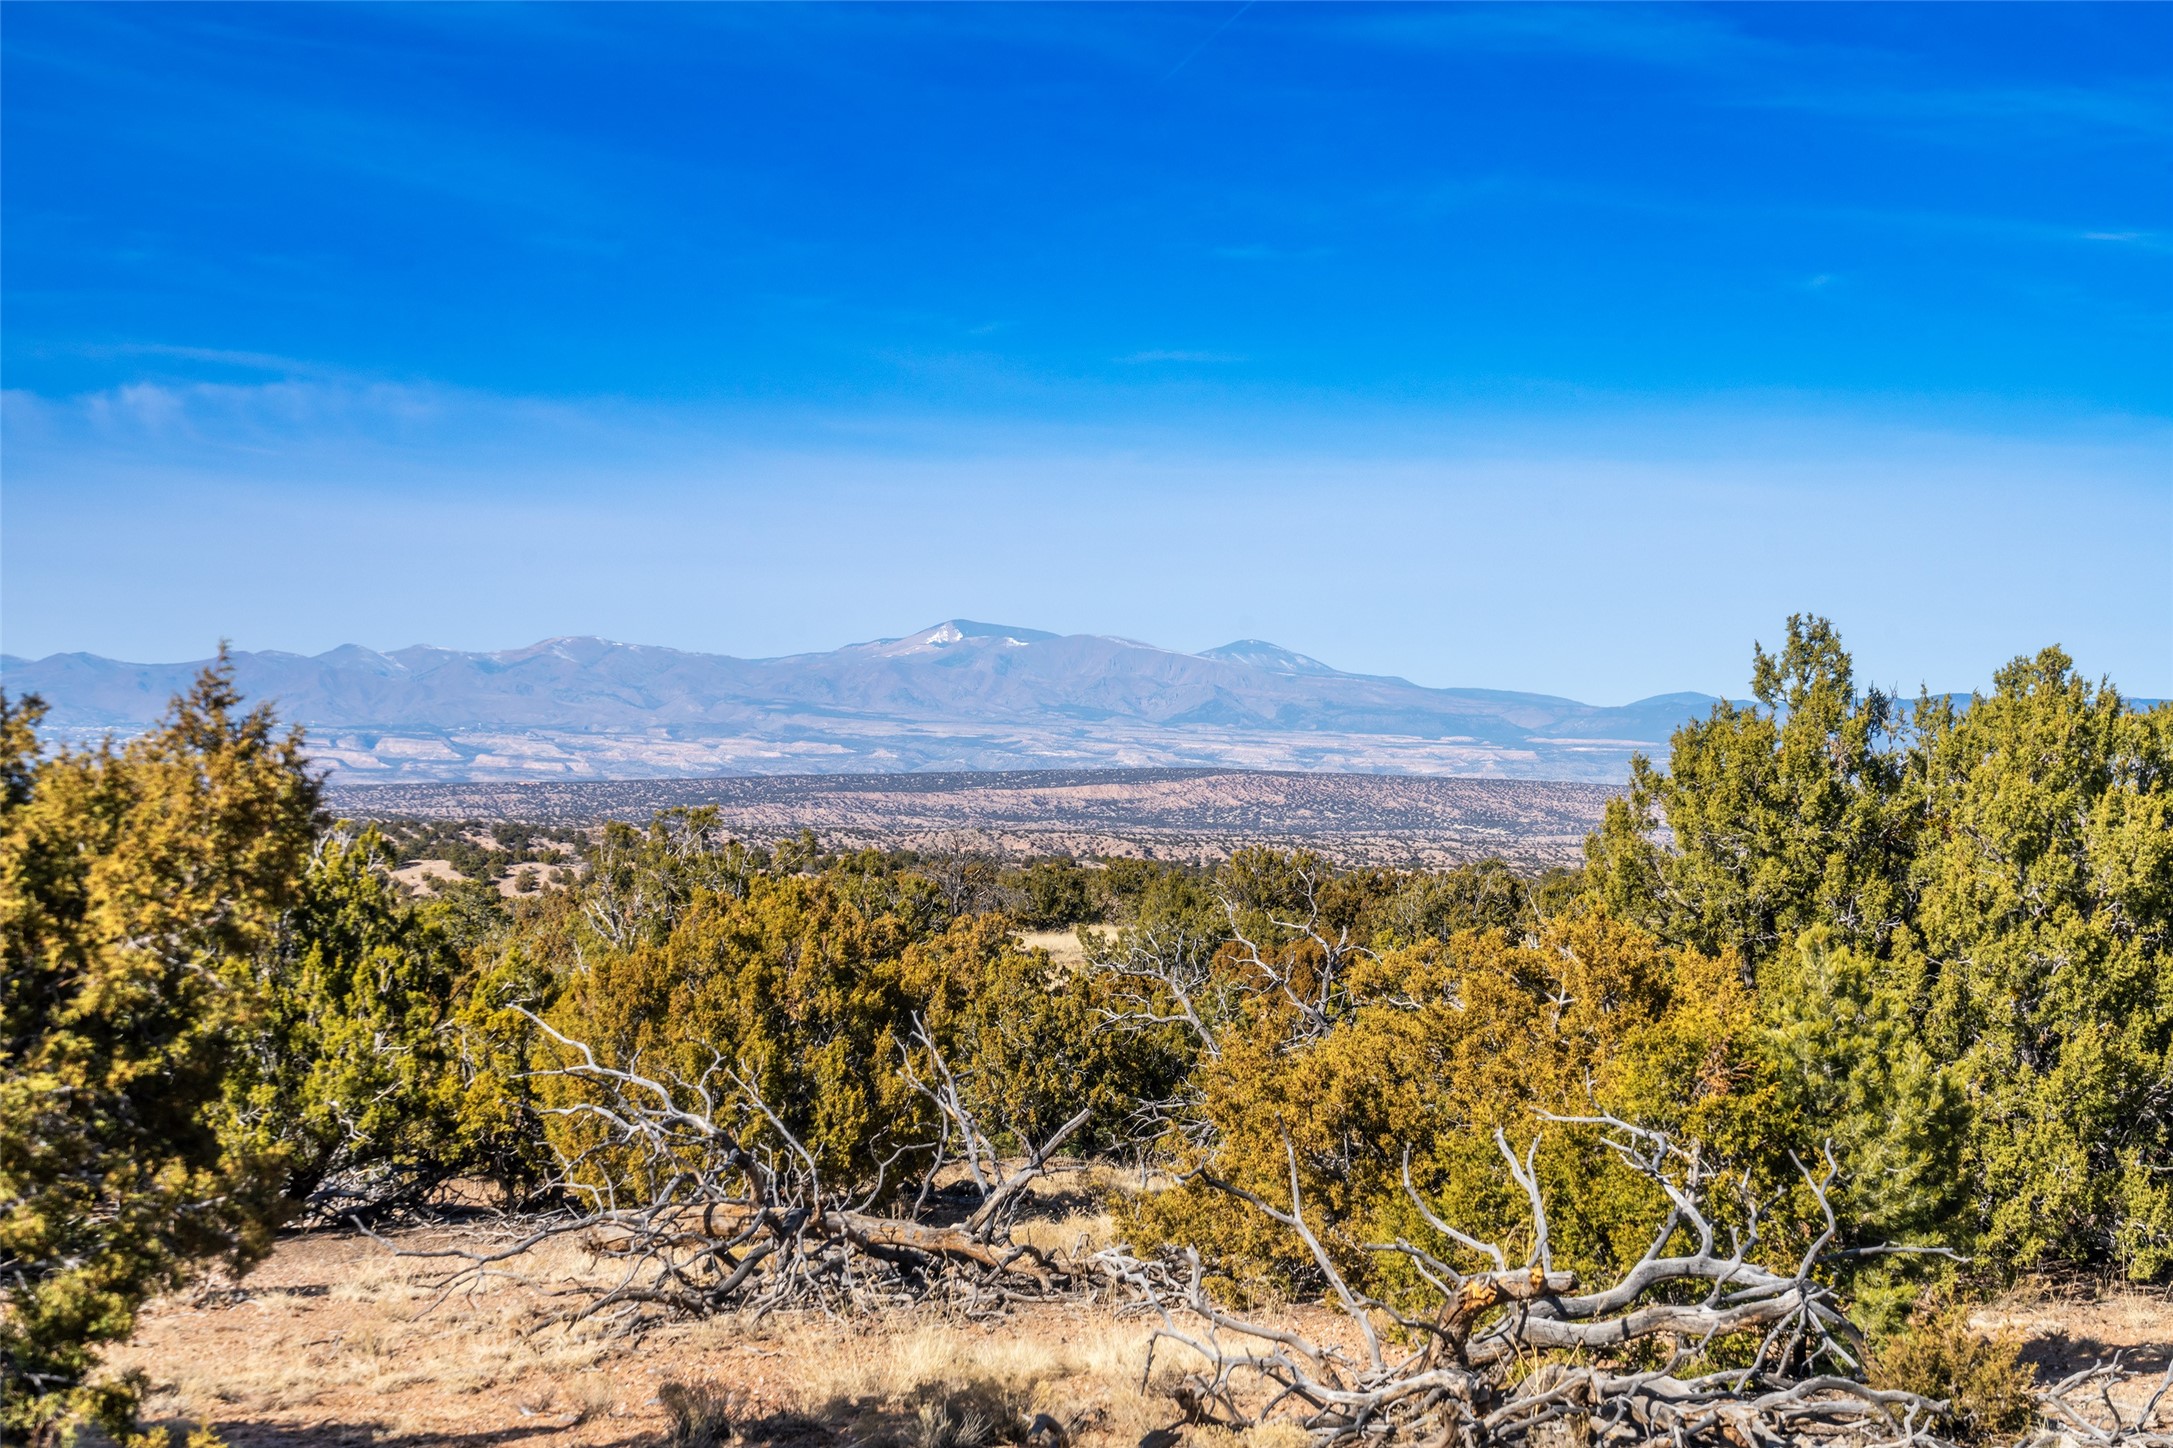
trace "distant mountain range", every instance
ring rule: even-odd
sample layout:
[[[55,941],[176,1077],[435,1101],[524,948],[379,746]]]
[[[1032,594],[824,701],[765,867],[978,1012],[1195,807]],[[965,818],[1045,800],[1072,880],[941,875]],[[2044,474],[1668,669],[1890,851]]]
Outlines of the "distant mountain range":
[[[313,657],[273,651],[234,654],[238,686],[309,730],[314,752],[340,783],[686,777],[709,775],[1075,768],[1227,767],[1614,781],[1624,777],[1631,752],[1663,750],[1670,731],[1717,701],[1683,692],[1612,708],[1501,690],[1426,688],[1398,678],[1347,673],[1268,642],[1247,639],[1192,655],[1123,639],[951,621],[907,635],[814,654],[751,660],[577,637],[487,654],[420,646],[384,653],[349,644]],[[10,694],[39,693],[51,707],[48,725],[67,738],[132,732],[155,720],[203,663],[135,664],[74,652],[33,660],[0,655],[0,683]]]

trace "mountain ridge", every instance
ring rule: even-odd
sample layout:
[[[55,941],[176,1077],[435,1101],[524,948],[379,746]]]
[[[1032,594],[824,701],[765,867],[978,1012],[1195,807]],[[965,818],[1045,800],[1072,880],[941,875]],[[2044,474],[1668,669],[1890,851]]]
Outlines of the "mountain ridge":
[[[1243,639],[1192,654],[1122,638],[950,619],[910,634],[760,660],[567,634],[508,650],[466,651],[419,644],[383,652],[350,642],[311,656],[273,649],[232,654],[238,687],[313,732],[319,757],[339,774],[398,779],[632,777],[647,774],[888,771],[1092,766],[1297,768],[1618,780],[1632,750],[1662,748],[1671,729],[1717,701],[1703,694],[1673,693],[1614,707],[1513,690],[1430,688],[1393,676],[1353,674],[1265,640]],[[0,686],[48,700],[48,725],[67,733],[147,726],[206,661],[142,665],[78,652],[0,660]]]

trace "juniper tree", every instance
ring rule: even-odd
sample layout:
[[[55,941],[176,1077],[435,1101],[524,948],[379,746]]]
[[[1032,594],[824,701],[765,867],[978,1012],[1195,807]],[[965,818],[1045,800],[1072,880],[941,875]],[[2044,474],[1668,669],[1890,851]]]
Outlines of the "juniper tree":
[[[2057,648],[2002,668],[1991,691],[1961,708],[1928,700],[1920,711],[1925,828],[1913,875],[1923,947],[1923,1018],[1931,1050],[1956,1061],[1972,1106],[1967,1161],[1983,1249],[2016,1265],[2109,1259],[2136,1279],[2173,1269],[2173,705],[2136,711],[2110,686],[2092,686]]]
[[[318,787],[305,770],[299,734],[278,735],[268,709],[243,712],[225,659],[198,678],[158,728],[123,746],[44,754],[35,733],[44,709],[34,698],[0,706],[0,1198],[0,1427],[38,1433],[72,1413],[125,1422],[132,1405],[124,1386],[88,1384],[99,1345],[128,1335],[141,1302],[214,1260],[241,1267],[267,1251],[280,1200],[279,1160],[223,1132],[222,1093],[235,1044],[255,1028],[259,1002],[250,971],[294,900],[318,822]]]
[[[1710,952],[1732,948],[1753,966],[1816,924],[1834,930],[1845,943],[1883,952],[1909,912],[1906,883],[1915,820],[1906,799],[1893,700],[1878,689],[1858,689],[1851,660],[1829,620],[1799,615],[1788,618],[1785,642],[1777,655],[1755,647],[1751,706],[1725,701],[1673,734],[1666,771],[1637,756],[1627,796],[1610,804],[1603,826],[1587,847],[1596,890],[1614,912],[1652,927],[1664,938]],[[1651,835],[1662,826],[1672,838],[1668,848],[1657,847]]]

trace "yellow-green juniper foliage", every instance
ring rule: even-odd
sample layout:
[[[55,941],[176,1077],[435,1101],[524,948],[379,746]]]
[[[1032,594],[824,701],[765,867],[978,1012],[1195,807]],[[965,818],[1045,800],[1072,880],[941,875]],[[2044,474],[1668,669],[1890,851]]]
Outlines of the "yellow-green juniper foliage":
[[[124,746],[44,755],[35,736],[37,703],[0,704],[0,1103],[0,1371],[7,1429],[18,1432],[81,1409],[126,1418],[126,1393],[86,1388],[98,1344],[128,1336],[139,1304],[207,1259],[242,1267],[266,1251],[281,1189],[281,1158],[223,1132],[222,1096],[237,1044],[257,1027],[262,1003],[252,969],[294,901],[317,824],[317,788],[305,770],[298,737],[277,735],[266,710],[243,712],[224,667],[207,672],[158,729]]]

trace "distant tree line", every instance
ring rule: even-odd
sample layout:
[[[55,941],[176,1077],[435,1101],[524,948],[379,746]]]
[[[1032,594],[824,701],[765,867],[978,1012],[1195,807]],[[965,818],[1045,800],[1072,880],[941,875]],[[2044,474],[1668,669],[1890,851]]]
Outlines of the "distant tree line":
[[[396,818],[375,821],[385,852],[404,866],[432,860],[444,861],[460,878],[487,883],[517,872],[520,866],[540,866],[527,874],[530,888],[539,887],[548,877],[548,870],[572,866],[588,836],[585,830],[510,821],[463,820],[453,821]]]
[[[945,1122],[914,1082],[940,1066],[977,1119],[1014,1149],[1091,1110],[1070,1146],[1156,1165],[1181,1184],[1122,1202],[1119,1221],[1137,1249],[1182,1243],[1236,1291],[1317,1293],[1321,1260],[1287,1231],[1202,1184],[1208,1176],[1273,1200],[1302,1189],[1337,1273],[1389,1301],[1418,1287],[1409,1258],[1360,1252],[1361,1241],[1401,1238],[1456,1252],[1415,1209],[1407,1185],[1505,1242],[1526,1228],[1525,1200],[1499,1176],[1501,1142],[1534,1164],[1562,1262],[1619,1271],[1650,1236],[1652,1188],[1566,1117],[1606,1115],[1663,1129],[1756,1187],[1768,1240],[1805,1243],[1825,1229],[1800,1167],[1831,1153],[1844,1244],[1935,1243],[1969,1257],[1979,1283],[2060,1267],[2173,1280],[2173,706],[2138,710],[2052,649],[2008,665],[1982,697],[1899,701],[1861,685],[1829,624],[1796,618],[1778,652],[1755,654],[1752,705],[1724,704],[1675,733],[1665,767],[1642,759],[1575,869],[1529,879],[1492,860],[1443,871],[1344,868],[1305,852],[1247,849],[1213,868],[1133,860],[1005,859],[974,846],[827,852],[811,835],[762,848],[731,838],[708,809],[563,834],[404,822],[362,829],[326,819],[301,738],[238,699],[224,665],[208,671],[152,734],[86,752],[45,748],[35,698],[0,705],[0,1350],[7,1432],[40,1434],[73,1417],[127,1426],[135,1385],[97,1376],[99,1345],[128,1336],[140,1303],[212,1266],[245,1271],[284,1224],[385,1219],[465,1180],[520,1209],[597,1181],[633,1198],[660,1187],[570,1106],[594,1088],[562,1073],[570,1040],[606,1063],[691,1081],[727,1066],[759,1102],[729,1122],[749,1142],[792,1137],[835,1191],[880,1206],[914,1190],[916,1159]],[[1952,1262],[1861,1255],[1845,1285],[1873,1322],[1893,1325]],[[509,898],[485,882],[514,864],[567,861],[551,840],[579,846],[579,872]],[[466,879],[412,896],[390,873],[415,858],[450,858]],[[1022,946],[1019,930],[1077,928],[1085,963]]]

